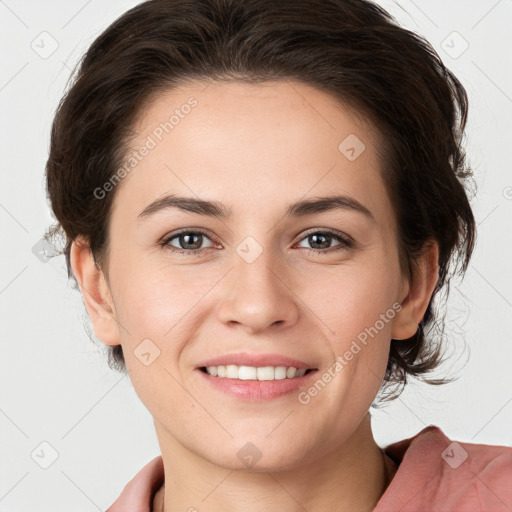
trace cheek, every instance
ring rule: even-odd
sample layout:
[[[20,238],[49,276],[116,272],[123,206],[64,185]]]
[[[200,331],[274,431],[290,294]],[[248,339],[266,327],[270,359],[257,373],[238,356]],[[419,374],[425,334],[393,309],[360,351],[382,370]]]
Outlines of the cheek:
[[[396,269],[388,268],[375,263],[331,273],[323,295],[317,290],[312,298],[315,302],[318,314],[329,328],[328,337],[332,360],[336,362],[336,366],[330,369],[336,383],[326,397],[333,407],[340,402],[351,402],[356,409],[356,403],[363,404],[371,403],[380,386],[388,361],[392,327],[398,305],[395,301],[397,285]]]
[[[120,258],[117,272],[113,274],[112,285],[115,290],[116,318],[121,326],[121,338],[126,365],[134,389],[141,401],[154,417],[164,424],[171,425],[176,429],[196,428],[192,421],[189,425],[187,417],[193,418],[193,410],[197,407],[185,390],[187,373],[183,367],[183,354],[193,336],[193,329],[197,322],[198,301],[211,286],[207,282],[202,285],[200,280],[192,281],[187,273],[174,270],[171,276],[168,269]],[[177,426],[172,419],[177,408],[182,411],[184,420]],[[130,268],[129,272],[123,275],[122,268]]]
[[[308,278],[309,285],[315,284],[304,290],[307,303],[324,323],[331,339],[338,340],[337,344],[341,350],[348,339],[356,338],[360,333],[365,332],[377,323],[377,330],[385,336],[391,332],[391,320],[394,316],[395,312],[392,306],[396,297],[397,283],[397,275],[394,269],[385,268],[376,262],[364,264],[350,265],[338,268],[328,273],[318,273]],[[385,315],[384,323],[380,320]],[[364,333],[359,337],[364,338]]]
[[[116,318],[121,326],[121,336],[124,345],[132,350],[146,338],[150,339],[166,354],[180,352],[193,335],[193,331],[204,321],[206,298],[209,292],[222,277],[223,273],[218,270],[199,269],[199,266],[163,265],[143,258],[137,261],[131,261],[127,258],[120,259],[112,278],[112,287],[115,291]],[[173,364],[172,357],[168,359],[168,364]],[[121,269],[129,269],[126,273]]]
[[[197,327],[211,309],[214,295],[219,302],[222,285],[215,291],[225,273],[225,268],[206,263],[194,265],[165,264],[150,256],[136,260],[119,251],[116,262],[111,281],[115,294],[116,316],[120,324],[126,328],[121,331],[129,344],[138,343],[146,337],[163,341],[171,338],[178,339],[177,333],[185,334],[191,329],[194,322]],[[338,342],[340,351],[348,338],[357,337],[365,328],[369,328],[391,307],[396,287],[396,271],[379,263],[383,258],[371,253],[364,257],[328,268],[319,266],[292,270],[284,278],[292,292],[288,300],[297,301],[297,295],[304,303],[296,306],[304,311],[304,315],[319,325],[326,335]],[[383,330],[391,329],[387,323]]]
[[[128,251],[119,250],[116,252],[112,251],[111,261],[116,263],[112,265],[111,279],[112,287],[115,291],[116,317],[136,331],[147,329],[154,331],[162,330],[165,324],[169,324],[184,298],[189,290],[181,285],[178,272],[173,276],[167,275],[160,265],[152,263],[149,258],[128,253]]]

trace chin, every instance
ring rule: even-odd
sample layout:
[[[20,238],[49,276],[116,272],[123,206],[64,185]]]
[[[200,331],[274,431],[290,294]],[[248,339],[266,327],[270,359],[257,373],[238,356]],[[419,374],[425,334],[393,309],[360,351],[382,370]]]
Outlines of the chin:
[[[231,470],[255,472],[273,472],[293,470],[304,463],[304,459],[307,455],[306,451],[308,447],[296,436],[287,433],[281,437],[277,437],[271,441],[263,435],[258,438],[253,435],[249,437],[242,438],[238,436],[229,442],[219,446],[219,450],[214,453],[210,450],[202,456],[213,464]],[[290,439],[294,439],[297,444],[294,446],[290,444]]]

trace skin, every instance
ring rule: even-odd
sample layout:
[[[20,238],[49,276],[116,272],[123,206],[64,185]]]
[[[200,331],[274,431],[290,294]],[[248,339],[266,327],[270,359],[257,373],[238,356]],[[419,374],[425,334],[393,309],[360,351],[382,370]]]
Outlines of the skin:
[[[107,262],[102,270],[95,266],[85,240],[77,240],[72,247],[71,262],[97,337],[110,347],[121,343],[133,387],[153,417],[164,464],[165,484],[154,503],[155,509],[174,510],[247,511],[371,511],[387,487],[382,451],[372,437],[369,410],[384,377],[391,339],[405,339],[415,335],[437,281],[438,246],[429,243],[411,282],[400,272],[394,212],[382,180],[379,154],[380,134],[369,123],[329,95],[302,83],[281,81],[254,85],[238,82],[190,83],[164,93],[148,105],[137,122],[133,148],[139,148],[155,128],[193,95],[199,104],[128,174],[114,194]],[[203,360],[228,353],[277,353],[306,361],[324,373],[362,331],[372,325],[396,303],[402,308],[307,405],[298,402],[297,392],[261,403],[227,396],[210,386],[195,367]],[[223,220],[170,208],[140,219],[139,214],[152,202],[170,192],[222,203],[232,210],[232,218]],[[356,211],[339,209],[296,218],[285,217],[286,207],[295,201],[330,195],[334,192],[350,195],[371,211],[375,221]],[[197,255],[173,253],[158,241],[182,228],[203,228],[209,235],[187,242],[206,250]],[[361,155],[352,162],[338,150],[339,143],[353,133],[366,145]],[[355,246],[333,251],[341,242],[333,237],[316,243],[307,235],[332,229],[354,238]],[[253,237],[263,249],[259,257],[249,264],[235,250],[248,235]],[[149,366],[142,364],[133,351],[148,337],[161,353]],[[249,441],[261,452],[261,459],[249,469],[236,454]],[[177,236],[170,245],[188,250]]]

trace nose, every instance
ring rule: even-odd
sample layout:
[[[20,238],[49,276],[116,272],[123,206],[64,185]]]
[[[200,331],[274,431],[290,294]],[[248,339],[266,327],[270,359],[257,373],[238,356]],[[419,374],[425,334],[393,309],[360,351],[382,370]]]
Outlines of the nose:
[[[218,320],[230,326],[238,325],[249,333],[261,332],[272,326],[279,326],[283,328],[296,322],[299,314],[298,304],[299,300],[290,285],[287,271],[284,263],[274,256],[270,250],[263,250],[259,256],[252,262],[247,261],[237,253],[233,253],[233,268],[223,283],[220,300],[217,309]]]

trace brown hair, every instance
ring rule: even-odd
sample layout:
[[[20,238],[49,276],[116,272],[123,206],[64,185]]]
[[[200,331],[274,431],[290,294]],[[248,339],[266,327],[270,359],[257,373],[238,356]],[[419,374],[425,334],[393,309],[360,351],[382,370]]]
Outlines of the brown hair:
[[[148,0],[131,9],[109,26],[92,44],[79,64],[72,85],[59,104],[52,127],[50,151],[46,169],[48,195],[58,224],[47,235],[64,234],[68,276],[72,276],[69,260],[70,243],[80,236],[86,239],[100,269],[108,243],[109,218],[115,189],[99,200],[94,192],[113,176],[125,157],[136,118],[154,95],[190,80],[242,80],[249,82],[293,79],[325,91],[370,120],[381,133],[386,144],[384,181],[396,213],[401,270],[410,277],[426,240],[435,239],[439,245],[439,279],[417,334],[407,340],[392,340],[384,384],[403,384],[409,374],[436,385],[447,381],[423,377],[441,363],[441,344],[434,332],[444,333],[444,322],[438,313],[434,314],[433,301],[440,290],[447,287],[459,264],[465,273],[474,247],[475,222],[465,189],[473,172],[465,165],[465,154],[461,144],[466,122],[468,103],[464,88],[425,39],[399,26],[384,9],[366,0]],[[121,345],[109,349],[109,366],[121,371],[126,370]]]

